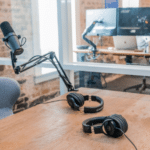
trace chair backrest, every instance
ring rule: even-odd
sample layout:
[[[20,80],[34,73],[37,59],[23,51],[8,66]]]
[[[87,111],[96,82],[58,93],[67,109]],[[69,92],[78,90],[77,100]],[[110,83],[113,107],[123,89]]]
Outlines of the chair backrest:
[[[17,100],[20,95],[20,84],[19,86],[18,82],[13,79],[4,77],[0,77],[0,119],[4,118],[13,114],[13,106]]]

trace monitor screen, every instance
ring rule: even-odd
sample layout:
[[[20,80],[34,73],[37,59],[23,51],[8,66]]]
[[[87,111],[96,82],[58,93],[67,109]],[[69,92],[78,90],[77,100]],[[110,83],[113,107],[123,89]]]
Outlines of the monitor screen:
[[[103,23],[99,23],[95,24],[95,26],[91,32],[86,35],[93,36],[110,36],[114,35],[113,36],[117,35],[117,22],[116,24],[117,9],[115,8],[111,8],[109,9],[91,9],[86,11],[86,28],[88,28],[94,21],[101,20],[103,21]]]
[[[117,19],[117,35],[150,35],[150,8],[118,8],[117,11],[118,16]]]

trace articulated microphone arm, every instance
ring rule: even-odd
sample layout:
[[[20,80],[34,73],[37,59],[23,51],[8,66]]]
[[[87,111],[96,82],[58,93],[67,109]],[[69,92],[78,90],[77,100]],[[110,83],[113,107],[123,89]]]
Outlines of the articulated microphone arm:
[[[92,46],[91,50],[93,53],[93,57],[94,59],[97,51],[97,48],[95,44],[90,40],[87,38],[86,37],[87,34],[91,32],[97,23],[103,23],[103,19],[101,20],[100,20],[92,22],[92,24],[87,28],[85,30],[82,35],[82,39],[86,41],[86,42]]]
[[[23,72],[37,65],[42,63],[43,62],[48,60],[53,64],[57,71],[59,75],[63,81],[66,86],[69,92],[70,91],[76,91],[73,86],[69,80],[69,79],[66,74],[60,63],[57,58],[54,52],[50,52],[42,56],[38,55],[31,58],[28,62],[23,64],[19,66],[16,66],[17,59],[15,55],[11,52],[12,65],[15,73],[18,74]],[[54,60],[55,59],[59,67],[59,69],[57,66]],[[27,65],[29,65],[30,63],[30,66],[27,67]]]

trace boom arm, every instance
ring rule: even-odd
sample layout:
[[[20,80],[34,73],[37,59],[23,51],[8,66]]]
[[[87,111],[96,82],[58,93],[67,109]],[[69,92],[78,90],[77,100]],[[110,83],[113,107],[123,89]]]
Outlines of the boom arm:
[[[19,66],[16,66],[17,59],[15,55],[13,55],[12,51],[11,53],[12,65],[15,73],[18,74],[23,72],[37,65],[42,63],[43,62],[48,60],[53,64],[57,71],[59,75],[63,81],[66,86],[69,92],[70,91],[76,91],[73,86],[69,80],[69,79],[66,74],[60,63],[57,58],[54,52],[50,52],[42,56],[38,55],[31,58],[28,62],[23,64]],[[56,64],[54,60],[55,59],[58,65],[58,67]],[[27,65],[30,65],[28,64],[33,64],[31,65],[27,67]]]
[[[97,50],[96,46],[92,41],[87,38],[86,37],[87,34],[91,32],[97,23],[103,23],[103,19],[101,20],[100,20],[92,22],[92,23],[89,27],[85,29],[82,35],[82,39],[86,41],[88,44],[92,45],[92,49],[90,50],[93,52],[93,56],[95,59],[95,55]]]

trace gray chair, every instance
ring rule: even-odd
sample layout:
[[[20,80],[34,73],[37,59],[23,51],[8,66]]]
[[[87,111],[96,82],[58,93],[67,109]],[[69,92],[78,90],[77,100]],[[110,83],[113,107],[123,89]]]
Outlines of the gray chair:
[[[13,114],[13,106],[19,97],[20,95],[20,86],[18,82],[13,79],[4,77],[0,77],[0,119],[2,119]]]

